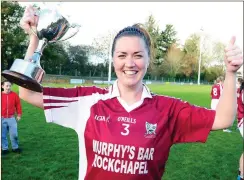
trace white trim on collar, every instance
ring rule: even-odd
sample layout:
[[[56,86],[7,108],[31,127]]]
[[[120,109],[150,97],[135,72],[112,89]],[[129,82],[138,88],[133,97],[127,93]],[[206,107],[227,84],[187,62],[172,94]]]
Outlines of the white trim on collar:
[[[118,80],[117,80],[113,83],[114,84],[110,86],[109,91],[109,92],[111,96],[111,98],[118,97],[120,97],[120,94],[118,86]],[[143,83],[143,90],[141,98],[141,100],[144,100],[146,98],[152,98],[152,96],[148,87]]]

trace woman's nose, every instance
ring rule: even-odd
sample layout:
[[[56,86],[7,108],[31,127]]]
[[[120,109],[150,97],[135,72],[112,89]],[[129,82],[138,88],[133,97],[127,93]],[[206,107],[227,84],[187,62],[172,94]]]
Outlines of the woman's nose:
[[[126,65],[127,67],[131,67],[135,66],[135,63],[133,57],[129,56],[128,56],[126,60],[125,66]]]

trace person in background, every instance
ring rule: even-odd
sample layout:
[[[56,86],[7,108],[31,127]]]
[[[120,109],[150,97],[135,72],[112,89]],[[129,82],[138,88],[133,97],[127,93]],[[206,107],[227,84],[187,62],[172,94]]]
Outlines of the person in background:
[[[220,97],[223,91],[223,84],[224,78],[221,76],[216,79],[216,83],[212,86],[211,93],[211,108],[212,110],[216,110],[217,105],[219,102]],[[231,130],[230,130],[226,128],[227,129],[223,129],[224,132],[231,132]]]
[[[244,82],[242,78],[238,78],[237,93],[237,114],[238,128],[240,131],[242,137],[243,139],[243,130],[244,132],[243,126],[244,110]],[[243,154],[242,152],[239,162],[239,174],[237,179],[239,180],[243,180],[244,171],[243,168]],[[243,144],[243,141],[242,142]]]
[[[1,144],[2,154],[6,154],[9,153],[8,141],[7,136],[9,131],[9,133],[12,147],[12,152],[19,153],[21,152],[21,149],[19,148],[18,135],[17,127],[17,123],[21,118],[22,113],[22,109],[20,99],[18,95],[15,92],[11,91],[12,83],[6,80],[1,83],[1,90],[2,88],[1,97],[1,113],[2,131]],[[15,114],[17,111],[17,115],[15,119]]]

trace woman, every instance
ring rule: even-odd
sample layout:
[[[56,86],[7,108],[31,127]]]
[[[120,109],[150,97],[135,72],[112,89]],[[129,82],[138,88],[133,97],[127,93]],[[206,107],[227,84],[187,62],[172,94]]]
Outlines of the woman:
[[[244,102],[243,98],[244,94],[244,82],[242,78],[238,78],[238,82],[237,97],[237,101],[238,107],[237,112],[238,128],[240,131],[242,137],[243,139],[243,126],[244,110]],[[243,170],[243,152],[242,154],[239,161],[239,173],[238,180],[242,180],[243,178],[244,173]]]
[[[211,109],[216,110],[217,105],[219,101],[219,99],[221,95],[223,87],[223,82],[224,80],[222,76],[221,76],[216,79],[216,83],[212,86],[211,92],[210,96],[211,94]]]
[[[212,110],[216,110],[217,105],[219,101],[219,99],[221,95],[223,90],[223,86],[224,78],[221,76],[217,78],[216,81],[217,83],[212,86],[211,95],[212,100],[211,101],[211,108]],[[223,132],[227,132],[229,133],[232,131],[229,129],[223,129]]]
[[[57,88],[43,87],[43,93],[34,92],[20,87],[20,97],[26,101],[36,106],[44,109],[47,122],[50,122],[74,129],[77,133],[79,138],[79,153],[80,157],[79,162],[79,179],[124,179],[138,179],[142,180],[147,179],[159,180],[162,177],[169,152],[171,146],[176,143],[195,142],[205,142],[210,131],[226,128],[231,125],[234,119],[236,111],[236,72],[240,67],[242,63],[241,51],[238,47],[234,46],[235,38],[232,39],[229,46],[226,50],[226,75],[223,94],[215,111],[191,105],[178,99],[164,96],[152,95],[149,90],[142,81],[149,65],[151,55],[152,55],[151,41],[147,32],[137,25],[122,29],[115,37],[112,48],[113,65],[117,76],[117,80],[112,86],[107,89],[103,89],[96,87]],[[21,26],[30,35],[30,41],[26,56],[26,59],[30,58],[38,44],[38,38],[30,32],[30,26],[36,27],[38,21],[38,17],[34,16],[34,9],[28,6],[21,21]]]
[[[6,80],[1,83],[2,92],[1,95],[1,111],[2,131],[2,139],[1,137],[2,143],[1,141],[2,147],[2,153],[3,155],[9,153],[8,141],[7,136],[9,131],[12,148],[12,151],[16,153],[20,153],[22,151],[19,147],[17,125],[16,119],[19,121],[21,118],[22,110],[21,103],[19,97],[16,93],[11,91],[11,89],[12,83]],[[17,116],[15,119],[15,113],[17,110]]]

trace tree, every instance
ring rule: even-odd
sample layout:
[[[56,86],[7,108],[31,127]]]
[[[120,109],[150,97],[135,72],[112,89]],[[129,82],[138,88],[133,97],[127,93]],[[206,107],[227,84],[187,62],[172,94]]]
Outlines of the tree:
[[[162,70],[161,74],[168,77],[175,78],[176,74],[180,73],[180,69],[182,65],[182,60],[185,54],[176,44],[172,44],[170,48],[169,48],[165,57],[165,59],[162,64],[160,68]]]
[[[144,24],[145,28],[149,33],[153,43],[154,52],[153,53],[153,59],[151,59],[150,64],[149,70],[148,74],[156,76],[158,76],[162,75],[163,70],[161,69],[162,67],[162,63],[166,55],[168,50],[171,45],[177,42],[176,36],[177,32],[175,30],[173,25],[169,24],[167,24],[164,30],[160,31],[159,27],[155,19],[152,15],[150,15]]]
[[[208,65],[211,59],[210,55],[211,51],[210,44],[211,46],[211,42],[209,39],[208,35],[201,35],[202,36],[202,40],[201,43],[200,42],[200,34],[194,33],[195,34],[191,34],[187,40],[185,42],[184,47],[184,51],[186,54],[183,59],[182,73],[186,75],[187,77],[191,77],[195,79],[197,78],[200,54],[200,44],[201,44],[201,68],[201,72],[204,72],[205,67]]]
[[[89,73],[88,69],[86,69],[88,62],[88,58],[86,50],[82,45],[79,45],[75,46],[70,46],[68,47],[69,63],[69,69],[72,73],[73,71],[73,75],[85,75]]]
[[[171,46],[173,44],[177,43],[177,37],[176,39],[177,32],[175,30],[174,26],[171,24],[166,24],[165,30],[161,31],[160,35],[157,40],[157,48],[159,49],[160,53],[158,53],[156,59],[158,59],[158,64],[162,64],[161,63],[164,59],[166,55],[168,50]]]
[[[25,55],[25,53],[27,46],[27,36],[21,28],[19,27],[19,23],[24,11],[24,9],[16,2],[6,1],[2,1],[1,4],[1,48],[2,70],[5,69],[9,69],[15,59],[23,59]]]
[[[113,43],[112,41],[114,38],[116,34],[116,32],[115,31],[111,31],[106,34],[102,35],[101,35],[95,38],[92,43],[92,48],[90,51],[90,55],[93,56],[93,60],[95,60],[95,62],[91,62],[96,65],[103,63],[102,64],[104,65],[96,66],[93,70],[92,75],[95,76],[95,75],[99,69],[99,67],[104,67],[101,69],[105,69],[105,72],[103,73],[108,72],[107,70],[109,65],[109,58],[112,58],[111,50],[112,43]]]
[[[42,68],[44,69],[47,74],[64,74],[66,69],[70,66],[65,66],[69,61],[69,57],[67,51],[66,49],[65,51],[64,44],[61,42],[56,42],[58,43],[48,44],[46,47],[43,52],[43,54],[40,61],[41,63]]]
[[[221,43],[223,42],[216,41],[218,42],[213,42],[213,48],[211,56],[211,62],[215,64],[219,65],[219,67],[222,67],[223,71],[225,67],[224,60],[224,54],[225,44]]]
[[[93,40],[92,45],[93,49],[91,50],[91,54],[94,55],[95,55],[100,58],[103,59],[105,64],[109,61],[109,57],[111,53],[111,47],[113,42],[112,41],[117,33],[111,31],[106,34],[102,35],[99,36],[94,39]]]
[[[181,70],[183,74],[185,74],[186,77],[190,77],[195,72],[197,72],[198,68],[199,49],[199,44],[200,36],[196,34],[192,34],[185,42],[184,47],[185,56],[184,56]]]
[[[209,82],[214,82],[212,81],[216,80],[217,77],[225,75],[224,74],[224,73],[223,69],[221,65],[216,65],[212,66],[207,69],[206,70],[205,80],[207,80]]]
[[[151,53],[150,65],[148,70],[148,74],[154,75],[158,75],[159,74],[158,71],[156,64],[157,64],[157,59],[155,58],[159,57],[160,52],[158,48],[157,47],[157,41],[160,34],[159,28],[157,23],[156,22],[155,17],[154,19],[153,15],[150,15],[147,19],[145,23],[143,24],[145,29],[146,29],[150,36],[152,43],[153,51]]]

